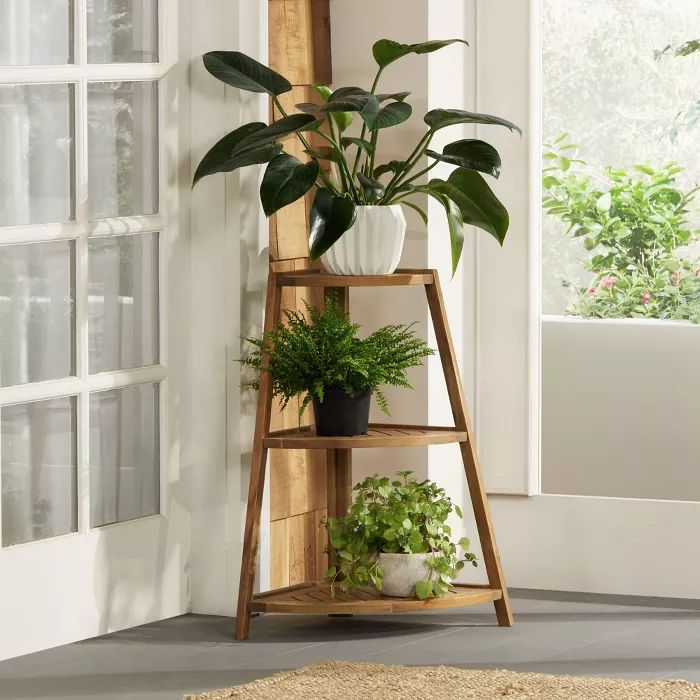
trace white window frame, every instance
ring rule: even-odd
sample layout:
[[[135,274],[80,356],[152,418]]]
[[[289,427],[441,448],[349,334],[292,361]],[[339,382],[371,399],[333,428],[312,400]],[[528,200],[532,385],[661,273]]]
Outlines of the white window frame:
[[[1,245],[74,240],[75,342],[75,376],[0,388],[0,407],[55,398],[76,397],[77,424],[77,530],[67,534],[1,547],[0,551],[17,547],[44,546],[62,539],[168,515],[167,451],[168,363],[168,297],[167,262],[169,242],[177,225],[178,183],[167,175],[173,168],[172,155],[167,152],[178,140],[168,130],[172,125],[168,119],[169,87],[166,77],[178,58],[172,38],[177,39],[177,9],[168,13],[167,0],[158,0],[158,62],[148,63],[92,64],[87,63],[86,0],[73,0],[73,65],[0,66],[0,84],[40,84],[69,83],[74,86],[74,158],[75,220],[68,223],[44,224],[0,227]],[[159,296],[159,364],[90,374],[88,363],[88,243],[91,238],[141,233],[158,233]],[[157,121],[158,157],[158,213],[153,215],[118,217],[90,221],[88,207],[88,115],[87,92],[89,82],[131,82],[157,81],[158,114]],[[159,510],[154,515],[92,528],[90,524],[89,479],[89,398],[92,393],[149,383],[158,384],[159,462]],[[0,532],[2,521],[2,507],[0,498]],[[0,469],[0,491],[2,487],[2,474]]]

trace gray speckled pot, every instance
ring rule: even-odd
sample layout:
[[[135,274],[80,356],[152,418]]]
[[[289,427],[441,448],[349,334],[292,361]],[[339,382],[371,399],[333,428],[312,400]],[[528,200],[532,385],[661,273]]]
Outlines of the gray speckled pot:
[[[398,553],[380,553],[378,562],[384,573],[382,580],[382,595],[394,597],[410,598],[415,596],[415,585],[418,581],[428,578],[430,571],[426,564],[426,559],[435,555],[431,553],[410,554]]]

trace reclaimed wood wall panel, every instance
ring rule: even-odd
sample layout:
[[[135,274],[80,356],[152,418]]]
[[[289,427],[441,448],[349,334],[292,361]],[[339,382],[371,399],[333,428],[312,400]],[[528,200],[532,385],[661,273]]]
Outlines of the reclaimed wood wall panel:
[[[270,457],[270,585],[275,588],[319,578],[326,571],[325,532],[318,525],[327,512],[328,500],[327,472],[324,451],[304,451],[270,450]],[[311,86],[315,83],[331,84],[331,73],[329,0],[269,0],[269,65],[293,82],[293,90],[280,96],[280,102],[287,113],[295,112],[295,104],[303,102],[318,102],[318,95]],[[311,264],[308,257],[308,210],[311,200],[307,197],[286,207],[270,219],[270,255],[271,269],[278,271],[308,268]],[[290,287],[282,289],[282,309],[304,310],[304,301],[317,306],[324,299],[322,290]],[[299,401],[292,401],[284,412],[273,404],[272,430],[294,427],[299,424],[298,411]],[[296,137],[285,139],[285,150],[303,161],[309,160]],[[271,115],[277,120],[281,115],[275,107]],[[308,410],[301,423],[309,424]],[[318,145],[317,137],[311,142]]]

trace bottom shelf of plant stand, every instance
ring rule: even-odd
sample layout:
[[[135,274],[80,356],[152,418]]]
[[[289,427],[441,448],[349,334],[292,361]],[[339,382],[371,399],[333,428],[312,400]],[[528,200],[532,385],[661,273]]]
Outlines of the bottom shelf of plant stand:
[[[492,602],[502,598],[502,590],[494,588],[456,584],[444,597],[422,600],[415,598],[406,599],[383,596],[372,588],[354,589],[344,593],[336,587],[335,595],[331,596],[329,583],[316,582],[275,590],[254,595],[247,607],[250,612],[286,613],[297,614],[377,614],[403,612],[416,612],[466,606]]]

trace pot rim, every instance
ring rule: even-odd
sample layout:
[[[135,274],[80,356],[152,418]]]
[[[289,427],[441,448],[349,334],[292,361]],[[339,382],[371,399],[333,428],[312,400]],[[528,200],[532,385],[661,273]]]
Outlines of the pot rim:
[[[438,552],[409,553],[390,553],[380,552],[378,556],[389,557],[424,557],[435,556]]]
[[[373,204],[366,204],[356,205],[355,209],[382,209],[386,208],[390,209],[395,208],[401,208],[401,204],[396,203],[396,204],[383,205]]]

